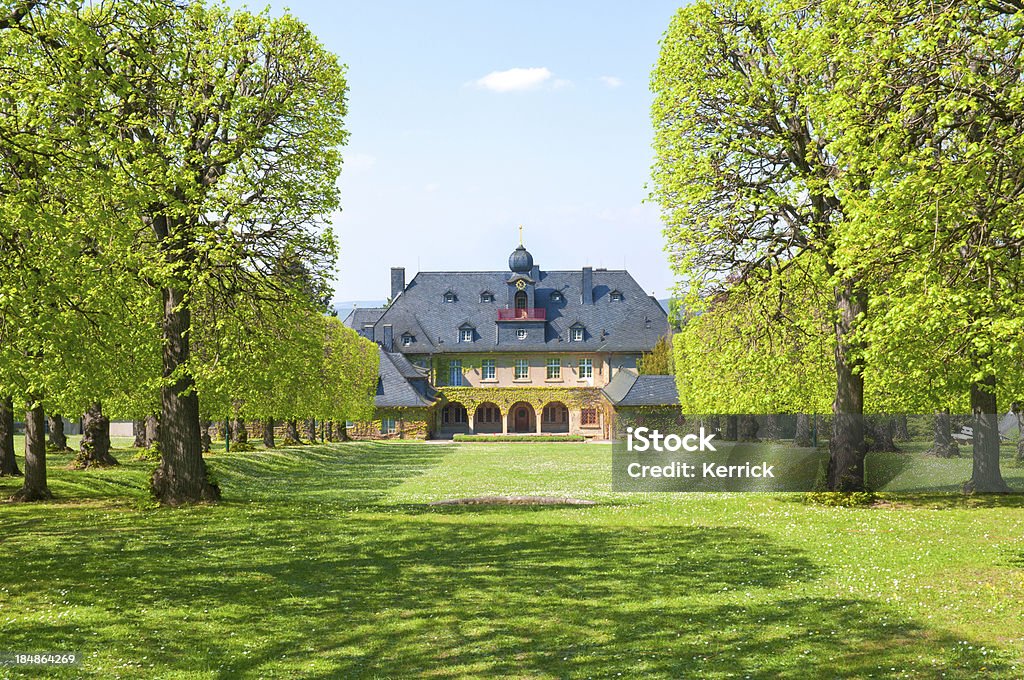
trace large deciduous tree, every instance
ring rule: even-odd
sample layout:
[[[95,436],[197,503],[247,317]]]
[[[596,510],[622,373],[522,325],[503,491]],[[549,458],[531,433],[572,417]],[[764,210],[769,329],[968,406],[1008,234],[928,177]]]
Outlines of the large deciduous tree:
[[[298,285],[277,263],[284,257],[300,259],[311,271],[322,272],[333,262],[335,247],[330,232],[319,228],[338,203],[336,179],[340,170],[346,85],[343,66],[321,46],[306,27],[289,15],[277,18],[191,3],[186,5],[154,0],[125,6],[119,21],[95,25],[100,40],[109,48],[101,65],[108,83],[106,118],[116,130],[106,152],[122,170],[120,187],[142,229],[132,228],[136,246],[151,258],[140,274],[159,290],[162,321],[161,462],[152,479],[152,492],[161,502],[172,505],[218,498],[218,490],[208,483],[201,453],[200,415],[192,351],[193,301],[210,295],[229,300],[259,295],[268,282],[283,292]]]
[[[830,489],[856,490],[864,487],[863,377],[853,331],[867,309],[867,292],[856,278],[843,275],[835,261],[836,240],[845,215],[842,197],[834,181],[848,169],[829,149],[833,134],[827,121],[812,113],[806,99],[826,95],[835,85],[835,64],[804,59],[803,35],[819,20],[811,4],[769,0],[728,0],[724,2],[700,2],[678,11],[663,39],[659,59],[652,76],[656,160],[653,168],[654,198],[661,206],[670,257],[685,287],[687,308],[700,310],[727,289],[774,277],[797,261],[814,259],[827,275],[834,346],[835,383],[828,483]]]
[[[998,399],[1017,396],[1024,380],[1024,260],[1024,230],[1019,219],[1024,206],[1024,81],[1020,64],[1024,45],[1024,13],[1018,3],[898,0],[889,4],[829,2],[830,53],[844,63],[849,76],[822,105],[835,117],[844,132],[834,146],[872,174],[869,182],[848,191],[849,221],[840,253],[841,267],[852,276],[863,275],[880,294],[861,330],[868,365],[889,364],[888,384],[905,399],[941,412],[967,404],[974,418],[973,468],[966,492],[1007,492],[999,467]]]

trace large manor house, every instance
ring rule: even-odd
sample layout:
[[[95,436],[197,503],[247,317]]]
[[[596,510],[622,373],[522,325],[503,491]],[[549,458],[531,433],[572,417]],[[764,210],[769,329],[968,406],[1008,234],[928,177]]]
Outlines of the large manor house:
[[[391,300],[385,308],[355,308],[344,323],[381,347],[375,421],[351,424],[350,434],[366,438],[411,438],[450,437],[455,434],[574,434],[607,439],[617,410],[668,407],[676,403],[676,389],[671,376],[637,375],[637,360],[668,333],[667,315],[658,301],[643,290],[627,271],[587,267],[574,271],[543,271],[521,243],[508,258],[508,271],[459,271],[421,272],[407,282],[404,268],[391,268]]]

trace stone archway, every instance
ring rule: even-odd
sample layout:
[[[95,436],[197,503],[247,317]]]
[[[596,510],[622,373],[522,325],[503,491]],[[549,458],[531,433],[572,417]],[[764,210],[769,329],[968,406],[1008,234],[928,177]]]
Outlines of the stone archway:
[[[507,414],[507,428],[509,433],[536,433],[536,414],[532,405],[527,402],[521,401],[512,405]]]
[[[500,409],[494,402],[483,402],[477,406],[474,412],[473,425],[474,423],[474,432],[491,434],[494,433],[502,433],[502,414]]]
[[[541,415],[541,431],[545,433],[569,433],[569,411],[565,404],[559,401],[554,401],[547,404],[543,407]]]
[[[444,434],[469,433],[468,415],[466,408],[459,402],[450,402],[443,407],[440,411],[439,417],[440,421],[439,426],[439,431]]]

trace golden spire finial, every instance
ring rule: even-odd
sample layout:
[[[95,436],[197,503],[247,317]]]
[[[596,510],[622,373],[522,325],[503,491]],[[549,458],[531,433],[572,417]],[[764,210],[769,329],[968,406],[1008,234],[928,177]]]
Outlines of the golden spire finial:
[[[519,230],[519,245],[522,246],[523,244],[523,234],[522,236],[523,230],[523,226],[520,224],[518,228]]]

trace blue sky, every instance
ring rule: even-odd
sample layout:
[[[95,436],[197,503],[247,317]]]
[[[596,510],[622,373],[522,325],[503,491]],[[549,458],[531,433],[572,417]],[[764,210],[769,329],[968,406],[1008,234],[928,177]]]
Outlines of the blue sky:
[[[405,266],[409,279],[417,270],[504,269],[522,223],[525,243],[543,269],[575,269],[586,265],[629,269],[645,290],[664,298],[672,284],[656,208],[644,202],[652,155],[648,81],[662,35],[680,2],[453,2],[325,2],[294,0],[270,3],[275,15],[287,7],[348,65],[350,138],[341,183],[343,211],[333,220],[341,248],[336,285],[336,300],[382,300],[389,292],[389,267]]]

